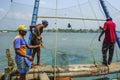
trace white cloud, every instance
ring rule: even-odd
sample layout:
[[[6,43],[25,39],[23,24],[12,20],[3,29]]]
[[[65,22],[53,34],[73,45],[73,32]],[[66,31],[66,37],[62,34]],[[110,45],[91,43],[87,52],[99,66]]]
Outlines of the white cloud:
[[[30,20],[32,15],[28,13],[23,13],[17,12],[15,13],[11,13],[10,16],[16,19],[25,20]]]
[[[44,1],[40,1],[40,5],[41,4],[45,5],[47,3]]]
[[[0,9],[0,13],[5,13],[7,11],[5,9],[1,8]]]

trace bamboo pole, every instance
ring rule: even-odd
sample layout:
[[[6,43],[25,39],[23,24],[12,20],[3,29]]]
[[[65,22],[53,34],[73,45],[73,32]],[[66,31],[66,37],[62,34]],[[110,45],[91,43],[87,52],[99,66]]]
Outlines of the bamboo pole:
[[[10,49],[6,49],[6,55],[8,62],[8,66],[9,67],[5,68],[4,80],[10,80],[11,79],[11,75],[12,71],[13,70],[15,66],[14,61],[12,57],[12,55]]]
[[[14,67],[15,66],[14,62],[14,58],[13,60],[12,55],[10,49],[6,49],[6,55],[8,62],[8,66]]]
[[[79,65],[68,65],[60,67],[56,67],[56,77],[84,77],[97,76],[102,75],[115,73],[120,72],[120,62],[117,62],[113,63],[111,65],[107,66],[102,65],[98,65],[98,67],[94,66],[96,65],[90,64],[85,64],[81,65],[83,64]],[[53,67],[49,65],[47,66],[41,66],[43,67],[39,66],[36,66],[31,69],[27,74],[27,75],[31,74],[35,74],[39,75],[38,74],[43,72],[48,73],[46,74],[50,77],[51,77],[55,76],[53,74]],[[17,70],[15,70],[12,74],[14,77],[16,74]]]
[[[0,80],[3,80],[3,75],[5,74],[1,73],[0,74]]]
[[[109,66],[99,65],[97,67],[93,64],[77,64],[69,65],[59,66],[55,67],[56,75],[56,77],[84,77],[95,76],[109,74],[120,72],[120,62],[117,62],[113,63],[110,65]],[[53,66],[49,65],[46,66],[36,66],[32,67],[28,73],[27,72],[27,77],[31,79],[35,79],[36,78],[37,80],[38,76],[40,79],[40,76],[43,72],[46,73],[46,76],[49,76],[45,78],[52,77],[54,77],[54,70]],[[8,66],[9,67],[5,68],[5,79],[3,80],[10,80],[11,77],[18,76],[19,74],[17,70],[18,69],[14,67],[15,65],[11,55],[10,49],[6,49],[6,53],[8,60]],[[41,78],[43,78],[42,76]],[[32,75],[34,76],[31,76]]]
[[[45,73],[41,73],[40,76],[40,80],[50,80],[47,74]]]
[[[106,21],[103,19],[97,19],[85,18],[80,18],[68,17],[56,16],[58,17],[54,16],[37,16],[37,18],[55,18],[62,19],[66,19],[79,20],[85,20],[98,21]]]

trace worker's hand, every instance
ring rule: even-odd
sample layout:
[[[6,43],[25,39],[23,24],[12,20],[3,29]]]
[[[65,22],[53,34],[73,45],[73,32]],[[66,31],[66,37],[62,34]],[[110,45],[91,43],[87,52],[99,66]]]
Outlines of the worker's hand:
[[[26,58],[30,60],[31,61],[33,61],[33,58],[32,57],[27,55]]]
[[[42,47],[41,43],[36,46],[41,47]]]
[[[101,41],[100,37],[99,36],[98,41]]]
[[[103,30],[104,29],[100,26],[99,25],[99,29]]]
[[[44,47],[44,45],[42,41],[41,43],[41,47],[45,48]]]
[[[43,37],[37,36],[37,39],[41,40],[42,38]]]

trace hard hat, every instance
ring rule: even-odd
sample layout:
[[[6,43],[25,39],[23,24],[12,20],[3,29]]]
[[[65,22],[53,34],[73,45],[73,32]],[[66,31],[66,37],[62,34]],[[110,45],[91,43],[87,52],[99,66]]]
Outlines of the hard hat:
[[[42,24],[47,24],[48,26],[48,21],[46,20],[42,20]]]
[[[26,26],[24,25],[19,25],[18,28],[18,30],[27,30]]]

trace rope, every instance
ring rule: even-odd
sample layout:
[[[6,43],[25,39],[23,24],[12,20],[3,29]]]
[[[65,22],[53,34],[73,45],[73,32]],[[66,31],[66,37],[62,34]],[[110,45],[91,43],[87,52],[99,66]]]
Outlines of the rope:
[[[56,59],[57,49],[57,45],[58,39],[57,41],[58,37],[58,24],[57,17],[56,19],[55,17],[56,24],[55,22],[56,28],[55,38],[55,42],[54,55],[54,80],[56,80]],[[56,17],[58,16],[58,0],[56,0]]]
[[[91,42],[90,46],[90,50],[93,58],[93,63],[94,63],[97,68],[99,64],[98,63],[94,56],[93,47],[91,47],[93,43],[93,42],[97,35],[95,35],[95,36]],[[98,25],[100,26],[100,24],[95,13],[95,11],[94,11],[91,3],[90,0],[88,0],[90,6],[94,15]]]
[[[83,17],[82,10],[81,9],[79,0],[77,0],[78,2],[79,9],[82,17]],[[85,27],[85,21],[83,20],[82,19],[83,23],[84,27]]]
[[[10,7],[6,13],[0,20],[0,22],[4,19],[5,19],[12,7],[13,1],[10,5]]]
[[[98,22],[99,19],[97,19],[97,17],[90,2],[91,4],[90,0],[87,1],[89,2],[91,8],[94,15],[95,15],[95,19],[100,26],[100,23]],[[93,54],[93,48],[90,47],[91,48],[90,51],[91,51],[94,62],[94,63],[97,68],[98,64],[96,61],[95,57],[94,57],[94,54]],[[81,11],[80,3],[79,0],[77,0],[78,1],[79,9],[80,9],[81,15],[83,18],[82,11]],[[85,21],[83,20],[83,23],[85,28]],[[94,43],[92,42],[91,44]],[[92,40],[93,41],[93,40]]]
[[[115,49],[116,57],[116,62],[119,62],[119,60],[118,56],[119,58],[118,53],[117,44],[115,44],[116,46],[115,45],[116,51]],[[118,72],[117,73],[117,79],[119,79],[120,75],[119,77],[120,71]]]

